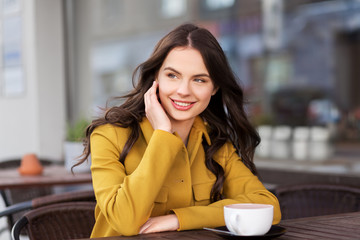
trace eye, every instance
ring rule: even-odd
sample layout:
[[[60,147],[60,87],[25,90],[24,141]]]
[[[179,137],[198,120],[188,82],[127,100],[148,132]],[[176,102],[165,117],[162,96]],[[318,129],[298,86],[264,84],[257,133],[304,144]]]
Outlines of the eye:
[[[202,83],[207,82],[203,79],[197,78],[193,80],[198,83]]]
[[[174,79],[178,77],[175,75],[176,74],[171,73],[167,74],[168,77]]]

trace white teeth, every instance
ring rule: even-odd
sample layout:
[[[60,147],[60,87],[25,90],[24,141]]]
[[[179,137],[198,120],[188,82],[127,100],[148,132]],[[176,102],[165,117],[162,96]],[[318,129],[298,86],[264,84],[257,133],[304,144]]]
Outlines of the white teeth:
[[[174,101],[174,103],[180,106],[186,107],[187,106],[191,105],[191,103],[187,103]]]

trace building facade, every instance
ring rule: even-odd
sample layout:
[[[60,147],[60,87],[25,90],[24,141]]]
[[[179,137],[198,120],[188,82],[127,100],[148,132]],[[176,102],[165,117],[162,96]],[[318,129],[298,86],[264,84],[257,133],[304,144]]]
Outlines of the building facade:
[[[182,23],[194,22],[207,28],[218,38],[249,100],[249,112],[260,122],[270,118],[273,124],[304,125],[315,124],[308,119],[308,106],[312,100],[321,99],[329,100],[342,113],[348,114],[360,106],[359,89],[359,69],[356,64],[360,55],[360,2],[356,0],[332,0],[328,1],[302,0],[149,0],[11,0],[2,2],[11,14],[2,11],[2,52],[9,50],[4,38],[10,16],[20,16],[20,34],[15,34],[21,41],[20,59],[8,65],[10,55],[1,62],[2,70],[0,104],[1,113],[0,124],[0,160],[20,156],[29,151],[61,161],[63,157],[62,144],[66,137],[66,125],[75,123],[79,119],[92,119],[101,113],[100,107],[104,107],[110,97],[122,95],[132,88],[132,74],[134,69],[150,55],[155,44],[165,33]],[[339,116],[330,116],[324,123],[339,121]],[[23,72],[11,75],[11,69],[21,68]],[[4,3],[14,4],[7,7]]]

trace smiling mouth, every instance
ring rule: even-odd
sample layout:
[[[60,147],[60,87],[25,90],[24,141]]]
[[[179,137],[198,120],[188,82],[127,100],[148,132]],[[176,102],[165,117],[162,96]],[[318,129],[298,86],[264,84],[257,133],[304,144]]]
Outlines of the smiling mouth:
[[[177,110],[186,111],[190,109],[194,106],[195,102],[188,102],[178,101],[171,99],[172,101],[173,106],[174,106]]]
[[[177,105],[184,107],[190,106],[192,103],[190,102],[181,102],[173,100],[173,102]]]

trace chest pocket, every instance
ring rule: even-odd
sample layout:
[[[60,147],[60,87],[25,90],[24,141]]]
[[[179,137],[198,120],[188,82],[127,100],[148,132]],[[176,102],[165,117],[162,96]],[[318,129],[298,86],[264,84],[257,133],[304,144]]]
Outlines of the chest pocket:
[[[167,214],[167,209],[166,209],[168,198],[168,193],[169,189],[166,187],[162,187],[156,198],[155,197],[153,212],[152,210],[151,216],[156,216],[163,215]]]
[[[207,182],[209,183],[205,183],[193,185],[193,190],[195,202],[195,205],[206,205],[210,204],[210,195],[212,187],[214,183],[212,182]]]

